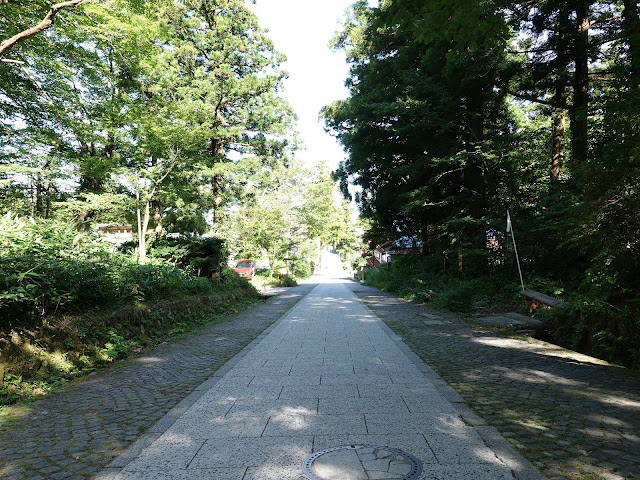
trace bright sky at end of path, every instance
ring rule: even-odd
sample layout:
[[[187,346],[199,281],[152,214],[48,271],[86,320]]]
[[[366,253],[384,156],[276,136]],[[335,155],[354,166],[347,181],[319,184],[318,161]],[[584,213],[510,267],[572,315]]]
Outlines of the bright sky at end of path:
[[[283,97],[287,99],[298,116],[298,131],[305,148],[296,152],[296,157],[310,164],[325,161],[330,169],[334,170],[345,157],[343,149],[334,137],[324,131],[324,123],[319,118],[320,108],[333,102],[348,97],[348,91],[344,85],[348,73],[348,69],[343,52],[333,52],[329,47],[329,42],[335,31],[340,29],[339,21],[344,17],[344,13],[354,0],[256,0],[256,4],[250,6],[256,14],[260,25],[269,30],[269,36],[273,41],[277,50],[285,54],[288,58],[283,68],[290,73],[284,85]]]

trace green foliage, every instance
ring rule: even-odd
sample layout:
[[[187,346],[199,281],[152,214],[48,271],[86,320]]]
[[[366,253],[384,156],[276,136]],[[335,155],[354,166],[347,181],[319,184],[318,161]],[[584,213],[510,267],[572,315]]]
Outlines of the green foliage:
[[[126,339],[117,333],[116,327],[112,327],[107,330],[106,335],[108,341],[104,344],[104,348],[100,350],[100,353],[108,358],[108,361],[111,361],[128,356],[134,348],[139,348],[140,344],[135,341]]]
[[[155,300],[166,297],[193,294],[205,294],[212,291],[212,284],[204,278],[196,278],[186,271],[168,263],[158,260],[145,265],[139,265],[128,256],[115,252],[111,245],[75,231],[70,225],[43,220],[21,220],[8,214],[0,219],[0,247],[3,253],[0,262],[2,281],[0,285],[0,314],[10,327],[23,324],[29,320],[36,322],[43,316],[58,313],[103,308],[126,303]],[[204,265],[211,265],[211,260],[197,256],[195,262]],[[225,261],[219,254],[213,261]]]
[[[196,276],[201,277],[210,278],[220,275],[222,266],[227,263],[228,253],[226,249],[224,240],[213,237],[180,237],[176,239],[170,239],[158,240],[153,243],[149,253],[151,257],[165,260],[180,268],[193,272]]]
[[[638,119],[640,76],[639,12],[634,2],[533,2],[385,0],[376,8],[361,0],[353,6],[342,31],[334,39],[334,47],[344,49],[351,67],[347,84],[351,95],[322,109],[326,124],[343,144],[349,156],[334,173],[347,197],[349,182],[361,188],[356,197],[363,215],[372,223],[367,238],[374,244],[405,237],[420,243],[426,255],[443,264],[444,279],[428,278],[417,272],[382,271],[371,280],[448,309],[467,312],[474,303],[499,296],[498,282],[510,285],[519,277],[514,269],[514,246],[504,227],[505,211],[511,211],[526,286],[586,303],[567,322],[590,341],[573,341],[560,324],[553,324],[563,342],[610,357],[612,352],[629,359],[622,344],[635,338],[619,311],[637,319],[639,300],[640,123]],[[604,326],[593,320],[589,308],[604,315]],[[488,236],[494,238],[492,248],[487,248]],[[599,304],[612,306],[600,312]]]
[[[209,217],[217,224],[229,204],[246,200],[249,188],[269,182],[270,172],[284,161],[293,143],[290,137],[294,114],[278,93],[286,74],[280,67],[284,60],[243,0],[202,0],[187,3],[159,0],[105,0],[59,13],[65,18],[44,34],[36,36],[10,50],[11,62],[0,62],[0,181],[0,207],[23,215],[72,221],[85,232],[97,223],[136,223],[140,232],[154,227],[159,237],[167,226],[172,232],[204,234],[210,227],[204,218]],[[0,3],[0,40],[39,22],[50,5],[34,1]],[[146,258],[146,235],[139,235],[138,255],[142,264]]]
[[[274,282],[274,286],[283,287],[293,287],[297,286],[297,282],[296,281],[292,276],[285,274],[279,274],[275,283]]]
[[[578,299],[567,308],[559,310],[552,310],[545,315],[546,323],[538,333],[543,339],[566,346],[575,350],[585,352],[607,361],[633,368],[640,368],[640,351],[637,347],[640,343],[640,324],[637,306],[632,304],[622,308],[618,308],[601,301]]]
[[[477,304],[498,306],[513,305],[517,298],[518,284],[503,275],[496,274],[465,279],[460,278],[457,271],[457,266],[453,266],[443,258],[425,257],[414,255],[407,255],[395,258],[390,267],[380,267],[379,271],[367,270],[365,274],[366,282],[381,289],[395,292],[409,299],[422,303],[426,303],[435,308],[462,313],[473,313]]]
[[[291,272],[293,276],[298,279],[304,279],[309,277],[313,274],[315,262],[295,259],[294,258],[291,262]]]
[[[332,245],[344,252],[358,247],[354,223],[351,218],[351,211],[348,204],[335,201],[336,184],[322,163],[316,170],[306,167],[292,160],[287,168],[274,169],[271,176],[271,183],[255,190],[253,201],[243,205],[239,205],[230,212],[228,220],[221,232],[230,247],[233,258],[268,259],[272,271],[275,272],[282,268],[289,268],[297,278],[304,278],[312,273],[314,264],[319,255],[319,245]],[[299,249],[295,254],[290,250],[296,245]]]

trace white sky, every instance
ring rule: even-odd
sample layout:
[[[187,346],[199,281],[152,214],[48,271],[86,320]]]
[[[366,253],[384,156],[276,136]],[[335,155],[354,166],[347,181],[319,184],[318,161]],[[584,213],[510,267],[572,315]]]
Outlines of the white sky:
[[[308,163],[326,161],[330,169],[335,169],[345,156],[342,147],[332,136],[324,132],[323,123],[318,117],[321,107],[348,96],[348,90],[343,86],[348,74],[348,67],[342,52],[332,52],[329,48],[328,44],[335,31],[341,27],[339,22],[348,6],[355,0],[256,0],[256,4],[250,6],[257,16],[260,25],[269,30],[269,35],[278,50],[286,55],[288,60],[283,66],[290,74],[284,85],[283,97],[287,99],[298,116],[298,130],[305,148],[297,152],[296,157]]]

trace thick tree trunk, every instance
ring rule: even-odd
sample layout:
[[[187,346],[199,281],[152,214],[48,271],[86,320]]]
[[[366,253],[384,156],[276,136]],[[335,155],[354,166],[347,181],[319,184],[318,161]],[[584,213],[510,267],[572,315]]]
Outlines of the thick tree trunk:
[[[162,209],[159,202],[154,202],[154,232],[156,240],[163,237],[164,231],[164,227],[162,221]]]
[[[44,188],[42,174],[39,172],[36,176],[36,195],[35,212],[37,217],[43,218],[44,210]]]
[[[147,232],[150,220],[150,201],[147,199],[144,206],[144,214],[142,222],[142,228],[140,233],[139,250],[139,263],[142,264],[146,263],[147,246],[146,241],[146,232]]]
[[[145,263],[142,261],[143,255],[146,259],[146,245],[144,245],[144,252],[142,251],[144,242],[142,230],[142,225],[140,203],[140,197],[139,192],[140,191],[136,190],[136,208],[137,226],[138,248],[138,259],[139,263]]]
[[[223,205],[224,182],[224,178],[220,175],[213,174],[211,180],[213,207],[212,221],[215,227],[217,219],[217,211]],[[223,145],[220,139],[216,138],[210,138],[210,153],[212,160],[212,164],[214,165],[220,162],[223,156]]]
[[[51,218],[51,213],[52,201],[51,194],[53,185],[52,184],[51,180],[49,180],[46,187],[44,194],[45,195],[44,210],[44,218],[47,219]]]
[[[560,178],[562,165],[564,161],[565,153],[566,114],[565,106],[566,104],[566,89],[564,84],[559,82],[556,87],[555,102],[563,107],[555,110],[553,124],[553,137],[552,156],[550,172],[550,180],[552,184],[558,182]]]
[[[8,39],[1,42],[0,45],[0,55],[8,51],[17,44],[49,28],[53,25],[54,19],[59,10],[70,7],[75,7],[87,1],[88,0],[74,0],[55,4],[50,9],[50,10],[41,22],[37,25],[21,32]]]
[[[468,140],[470,145],[475,145],[483,140],[484,132],[484,96],[482,90],[479,88],[475,88],[468,92],[468,96],[466,100],[467,114],[466,122],[470,136]]]
[[[574,85],[574,94],[572,116],[572,150],[574,162],[583,162],[587,159],[588,151],[588,136],[589,72],[588,60],[589,30],[589,13],[590,1],[580,0],[576,8],[576,28],[574,58],[575,62]]]
[[[48,218],[49,208],[51,204],[50,196],[51,183],[47,173],[51,165],[51,161],[47,161],[39,170],[36,175],[35,186],[35,216],[42,218]]]

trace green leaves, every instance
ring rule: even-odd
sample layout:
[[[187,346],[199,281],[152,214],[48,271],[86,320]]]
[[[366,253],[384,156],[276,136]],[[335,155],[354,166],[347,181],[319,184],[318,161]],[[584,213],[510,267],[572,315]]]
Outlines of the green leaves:
[[[357,248],[355,230],[348,205],[336,203],[337,186],[323,165],[315,169],[306,168],[292,160],[288,168],[278,167],[273,169],[268,183],[255,187],[251,203],[235,206],[231,211],[223,231],[230,247],[232,258],[268,258],[273,272],[285,264],[285,259],[292,257],[291,248],[295,245],[299,247],[295,262],[301,265],[295,271],[310,273],[302,264],[310,265],[317,260],[319,245],[332,245],[345,253]]]
[[[246,186],[266,181],[264,170],[284,161],[293,145],[291,132],[294,116],[289,106],[277,95],[286,74],[280,67],[283,58],[258,24],[256,18],[241,0],[202,0],[187,3],[168,1],[103,0],[90,2],[69,14],[45,35],[35,36],[14,52],[24,64],[0,63],[0,112],[3,120],[0,141],[0,187],[3,191],[1,206],[43,218],[63,217],[86,229],[99,222],[129,223],[140,212],[140,231],[151,225],[161,234],[163,220],[201,234],[207,227],[204,219],[213,207],[217,211],[209,217],[220,219],[223,210],[232,202],[244,200]],[[47,3],[26,3],[0,6],[0,24],[7,33],[33,23]]]
[[[25,221],[8,214],[0,218],[0,314],[4,326],[25,326],[32,322],[37,322],[42,316],[111,306],[145,300],[149,301],[184,294],[205,294],[212,291],[213,285],[205,278],[195,278],[190,268],[179,268],[166,262],[155,260],[148,265],[139,266],[130,256],[116,252],[113,246],[90,235],[79,233],[70,225],[44,220]],[[204,276],[209,276],[226,262],[220,247],[221,241],[217,239],[208,239],[200,243],[213,246],[192,253],[193,258],[181,267],[199,268]]]

